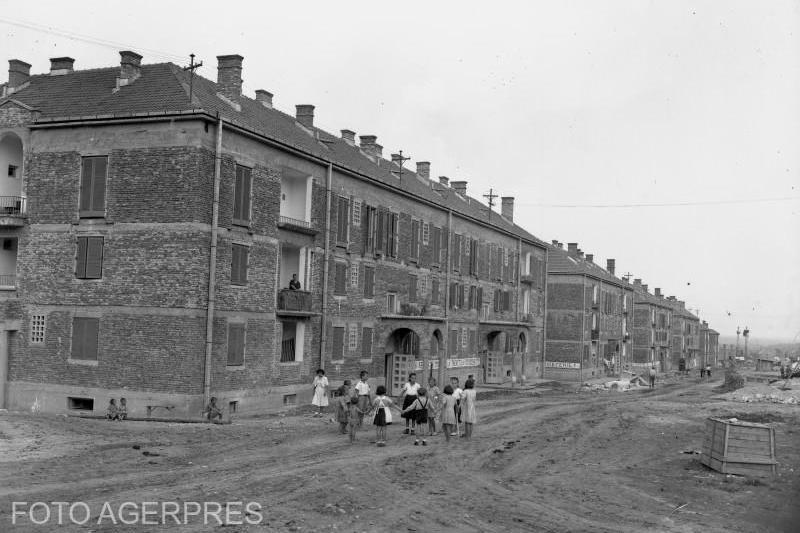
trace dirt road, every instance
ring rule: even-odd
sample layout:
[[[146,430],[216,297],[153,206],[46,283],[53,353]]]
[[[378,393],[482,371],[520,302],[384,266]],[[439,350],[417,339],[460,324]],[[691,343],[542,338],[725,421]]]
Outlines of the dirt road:
[[[741,532],[800,531],[800,410],[796,405],[744,404],[714,399],[713,385],[687,380],[661,386],[653,392],[642,390],[619,393],[574,393],[574,388],[544,387],[539,392],[491,392],[478,397],[480,422],[471,443],[459,438],[447,445],[435,436],[428,447],[413,446],[413,439],[402,435],[400,425],[390,427],[387,448],[374,447],[374,431],[362,431],[354,446],[336,432],[335,424],[300,414],[239,419],[228,425],[127,422],[121,423],[28,414],[0,414],[0,531],[160,531],[168,528],[152,525],[125,526],[104,520],[97,524],[105,501],[116,507],[123,502],[257,502],[263,507],[260,525],[171,524],[170,531],[442,531]],[[682,452],[701,449],[704,419],[709,416],[732,416],[776,425],[779,476],[760,480],[725,476],[701,466],[698,455]],[[33,524],[28,515],[19,515],[12,527],[12,502],[85,502],[93,513],[87,524]]]

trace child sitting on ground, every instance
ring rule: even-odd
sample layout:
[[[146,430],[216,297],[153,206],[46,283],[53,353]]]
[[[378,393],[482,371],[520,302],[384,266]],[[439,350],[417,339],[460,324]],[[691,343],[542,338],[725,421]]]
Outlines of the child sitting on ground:
[[[212,422],[222,422],[222,410],[218,407],[216,403],[217,401],[216,397],[211,397],[209,403],[204,412],[208,420]]]
[[[126,398],[122,397],[119,401],[119,404],[117,412],[118,414],[118,420],[122,421],[127,418],[127,407]]]
[[[107,410],[106,418],[109,420],[114,420],[118,419],[118,408],[116,404],[116,400],[112,398],[109,403]]]

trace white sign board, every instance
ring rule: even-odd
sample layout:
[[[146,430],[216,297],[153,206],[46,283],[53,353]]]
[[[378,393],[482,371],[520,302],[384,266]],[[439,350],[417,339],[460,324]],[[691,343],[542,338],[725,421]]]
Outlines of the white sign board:
[[[549,361],[545,361],[545,367],[548,368],[573,369],[580,369],[580,363],[565,362]]]
[[[446,366],[449,370],[449,368],[471,367],[480,366],[480,358],[474,357],[476,358],[448,359]],[[429,360],[429,366],[425,370],[429,369],[431,364],[433,365],[433,369],[439,369],[439,360]],[[417,360],[415,366],[415,370],[423,370],[423,360]]]

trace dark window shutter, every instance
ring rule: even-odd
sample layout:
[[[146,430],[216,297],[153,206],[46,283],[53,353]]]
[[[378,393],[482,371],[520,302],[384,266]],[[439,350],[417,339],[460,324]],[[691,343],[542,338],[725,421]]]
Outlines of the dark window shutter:
[[[417,275],[409,275],[409,302],[414,304],[417,300]]]
[[[373,330],[372,328],[364,327],[362,330],[362,358],[366,359],[372,357],[372,350]]]
[[[361,211],[362,242],[362,256],[373,251],[372,239],[373,237],[373,229],[372,208],[366,204],[362,204]]]
[[[476,309],[480,310],[481,308],[482,310],[483,300],[483,287],[478,287],[477,290],[477,296]]]
[[[477,307],[477,287],[473,286],[470,286],[469,291],[469,306],[472,310],[473,309]]]
[[[76,269],[75,273],[77,278],[86,278],[86,253],[88,242],[86,237],[77,237],[76,264]]]
[[[102,278],[103,250],[104,246],[103,245],[104,241],[103,237],[87,237],[86,268],[85,277],[88,279],[98,279]]]
[[[335,287],[334,292],[338,295],[346,295],[346,276],[347,266],[345,263],[341,263],[337,262],[335,265]]]
[[[454,330],[450,330],[449,349],[449,354],[453,355],[457,354],[458,350],[458,330],[452,329]]]
[[[243,223],[249,223],[250,219],[251,178],[251,169],[238,165],[236,165],[236,171],[234,189],[234,212],[233,214],[234,222]]]
[[[412,220],[411,225],[411,247],[409,256],[414,259],[419,258],[419,243],[420,225],[418,220]]]
[[[348,240],[349,218],[348,214],[349,210],[349,202],[348,198],[340,197],[338,199],[337,222],[337,235],[336,239],[338,244],[347,244]]]
[[[71,356],[73,359],[90,360],[98,360],[98,354],[99,318],[75,317],[73,319],[72,350]]]
[[[431,282],[431,305],[439,305],[439,280],[434,278]]]
[[[244,364],[244,352],[245,330],[245,324],[229,324],[228,339],[228,344],[227,365],[232,366],[240,366]]]
[[[398,255],[399,244],[398,240],[399,218],[399,214],[395,213],[391,213],[391,245],[389,248],[388,253],[393,257],[397,257]]]
[[[494,292],[494,296],[493,307],[495,312],[499,312],[501,308],[500,299],[501,290],[497,289]]]
[[[386,224],[386,212],[383,210],[379,210],[377,214],[377,222],[375,230],[375,240],[376,252],[385,253],[385,242],[386,232],[385,228]]]
[[[372,298],[374,295],[374,267],[366,266],[364,268],[364,298]]]
[[[102,215],[105,208],[105,196],[107,169],[107,156],[95,156],[93,157],[83,157],[82,163],[79,209],[83,215]]]
[[[335,360],[339,360],[344,358],[344,335],[345,327],[334,327],[333,330],[332,357]]]
[[[79,207],[80,211],[90,211],[92,204],[92,188],[93,166],[94,168],[93,158],[89,157],[82,158],[82,167],[80,193],[80,200]]]
[[[441,229],[437,227],[432,227],[432,263],[439,264],[441,260]]]
[[[236,244],[232,244],[231,282],[232,284],[243,285],[247,284],[247,273],[248,265],[249,249],[247,246]]]

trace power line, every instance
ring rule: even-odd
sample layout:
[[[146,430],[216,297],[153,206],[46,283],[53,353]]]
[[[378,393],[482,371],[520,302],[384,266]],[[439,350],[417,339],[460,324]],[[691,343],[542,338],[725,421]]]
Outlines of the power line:
[[[670,207],[689,206],[712,205],[743,204],[791,201],[800,200],[799,196],[789,197],[783,197],[756,199],[747,199],[729,200],[686,202],[656,203],[607,204],[561,204],[529,203],[521,202],[519,205],[534,207],[557,208],[632,208],[655,207]]]
[[[183,61],[186,56],[157,50],[134,46],[128,44],[110,40],[103,39],[62,29],[26,21],[6,19],[7,18],[0,18],[0,23],[11,25],[58,36],[91,44],[102,46],[116,50],[129,49],[140,51],[152,56],[178,61]]]

